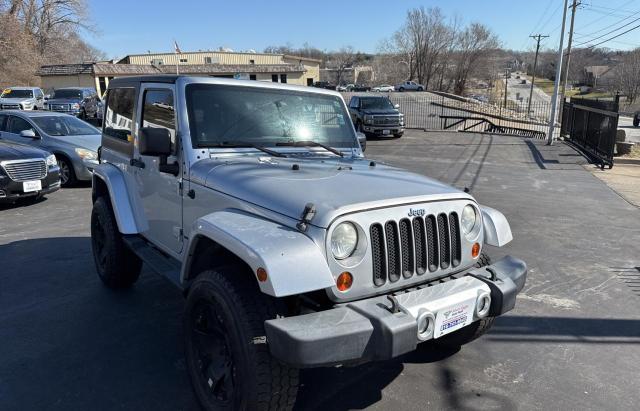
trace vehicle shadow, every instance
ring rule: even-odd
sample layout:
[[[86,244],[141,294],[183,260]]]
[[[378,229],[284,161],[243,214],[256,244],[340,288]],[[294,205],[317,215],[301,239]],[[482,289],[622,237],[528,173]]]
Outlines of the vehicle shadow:
[[[37,199],[18,199],[14,202],[0,202],[0,211],[8,210],[18,208],[27,207],[42,203],[46,201],[48,197],[44,196]]]

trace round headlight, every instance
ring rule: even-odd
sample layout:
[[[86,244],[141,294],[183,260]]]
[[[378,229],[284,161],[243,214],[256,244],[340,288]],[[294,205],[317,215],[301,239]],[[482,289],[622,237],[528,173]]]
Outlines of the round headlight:
[[[475,228],[477,223],[478,217],[475,207],[471,205],[466,205],[462,211],[461,222],[462,228],[465,235],[467,235],[473,232]]]
[[[357,229],[352,223],[344,222],[338,225],[332,232],[330,245],[333,256],[338,260],[344,259],[352,255],[357,245],[358,239]]]

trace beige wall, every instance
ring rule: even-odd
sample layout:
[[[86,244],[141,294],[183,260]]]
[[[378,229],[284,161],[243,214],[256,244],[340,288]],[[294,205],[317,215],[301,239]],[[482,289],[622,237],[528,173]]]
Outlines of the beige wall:
[[[83,74],[79,75],[69,75],[47,76],[41,76],[41,87],[45,92],[49,92],[51,89],[65,87],[88,87],[97,88],[96,78],[95,80],[91,74]]]
[[[254,60],[254,64],[282,64],[282,55],[272,54],[265,54],[214,52],[197,52],[195,53],[181,53],[179,54],[171,53],[136,55],[129,56],[130,60],[130,64],[137,64],[145,65],[150,64],[153,59],[162,59],[164,64],[170,64],[168,65],[178,64],[179,59],[185,59],[188,61],[181,64],[206,64],[205,57],[211,57],[212,63],[223,64],[247,65],[251,64],[250,60]]]

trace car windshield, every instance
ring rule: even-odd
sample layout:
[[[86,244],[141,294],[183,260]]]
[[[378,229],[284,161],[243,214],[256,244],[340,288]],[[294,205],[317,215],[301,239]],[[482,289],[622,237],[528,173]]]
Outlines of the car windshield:
[[[0,97],[1,98],[33,98],[33,92],[32,90],[10,89],[5,89]]]
[[[54,91],[53,98],[60,99],[70,99],[81,98],[82,96],[82,90],[76,89],[60,89]]]
[[[31,119],[45,134],[52,136],[68,136],[85,135],[100,134],[100,131],[87,123],[72,116],[38,116]]]
[[[390,109],[394,109],[394,106],[389,99],[385,98],[372,97],[370,98],[361,98],[361,105],[362,109],[379,109],[383,110]]]
[[[359,147],[349,118],[342,101],[338,96],[289,90],[204,84],[191,84],[186,87],[187,106],[191,135],[194,145],[198,147],[212,147],[237,144],[251,144],[263,146],[281,146],[287,143],[310,142],[320,143],[330,147],[347,148]]]

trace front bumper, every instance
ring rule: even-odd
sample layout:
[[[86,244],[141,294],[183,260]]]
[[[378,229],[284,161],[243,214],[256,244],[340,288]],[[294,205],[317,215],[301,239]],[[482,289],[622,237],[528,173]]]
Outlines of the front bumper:
[[[474,321],[487,316],[498,316],[514,308],[516,297],[526,283],[527,265],[521,260],[508,256],[490,266],[471,270],[443,283],[438,282],[411,291],[394,294],[395,308],[386,295],[344,304],[329,310],[309,314],[265,321],[265,327],[271,354],[282,362],[298,367],[313,367],[355,362],[390,359],[414,350],[421,341],[432,339],[437,330],[425,331],[421,322],[432,313],[436,313],[459,297],[464,299],[475,293],[483,298],[490,294],[490,307],[481,309],[477,306],[472,317]],[[433,325],[439,324],[433,316]]]
[[[387,135],[391,136],[404,133],[405,129],[404,126],[377,126],[364,124],[363,127],[363,131],[368,134],[379,136],[383,136]],[[385,132],[386,129],[386,134]]]
[[[23,192],[23,183],[14,181],[5,175],[0,175],[0,202],[12,202],[18,199],[28,197],[48,194],[58,190],[60,188],[59,167],[50,167],[45,178],[41,179],[42,190],[30,192]]]

